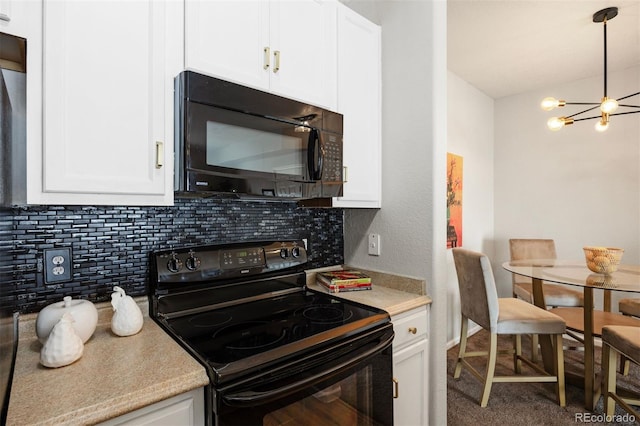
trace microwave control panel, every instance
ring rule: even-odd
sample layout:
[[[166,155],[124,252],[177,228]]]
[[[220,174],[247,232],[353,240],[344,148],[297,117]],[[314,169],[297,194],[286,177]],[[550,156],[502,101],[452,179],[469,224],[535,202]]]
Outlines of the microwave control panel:
[[[342,142],[341,137],[337,135],[331,134],[325,137],[324,146],[323,173],[323,181],[336,182],[343,182]]]

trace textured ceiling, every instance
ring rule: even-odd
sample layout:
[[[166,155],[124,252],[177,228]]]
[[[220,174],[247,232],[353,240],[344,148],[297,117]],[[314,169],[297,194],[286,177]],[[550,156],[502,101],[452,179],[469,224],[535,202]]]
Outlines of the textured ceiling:
[[[591,21],[593,14],[602,9],[615,6],[619,9],[617,16],[608,22],[607,29],[608,53],[608,72],[640,66],[640,0],[608,1],[574,0],[545,0],[535,1],[513,0],[448,0],[448,69],[494,99],[590,77],[603,75],[604,63],[604,53],[603,24]]]

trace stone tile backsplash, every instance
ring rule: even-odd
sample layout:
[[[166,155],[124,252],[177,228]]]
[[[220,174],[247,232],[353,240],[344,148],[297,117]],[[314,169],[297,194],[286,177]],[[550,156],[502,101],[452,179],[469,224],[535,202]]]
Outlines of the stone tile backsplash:
[[[120,285],[131,296],[147,295],[149,259],[151,251],[187,246],[258,240],[307,238],[310,252],[309,269],[344,263],[343,252],[343,212],[339,209],[315,209],[299,208],[295,202],[253,201],[203,198],[199,199],[177,199],[172,207],[36,206],[0,210],[0,305],[4,308],[17,309],[22,313],[37,312],[43,307],[68,295],[97,302],[109,300],[113,285]],[[73,281],[59,284],[43,284],[42,272],[38,272],[38,259],[42,257],[44,248],[70,247],[72,251]]]

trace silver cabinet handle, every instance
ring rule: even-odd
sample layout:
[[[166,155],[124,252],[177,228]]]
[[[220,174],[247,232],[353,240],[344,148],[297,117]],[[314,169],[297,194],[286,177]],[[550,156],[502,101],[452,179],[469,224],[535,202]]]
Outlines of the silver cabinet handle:
[[[266,70],[269,68],[270,64],[270,49],[267,45],[267,47],[264,47],[263,52],[264,53],[263,60],[263,69]]]
[[[275,63],[274,67],[273,72],[276,73],[279,71],[280,67],[280,51],[274,51],[274,59]]]
[[[0,13],[0,20],[8,22],[12,21],[11,20],[11,19],[8,15],[4,13]]]

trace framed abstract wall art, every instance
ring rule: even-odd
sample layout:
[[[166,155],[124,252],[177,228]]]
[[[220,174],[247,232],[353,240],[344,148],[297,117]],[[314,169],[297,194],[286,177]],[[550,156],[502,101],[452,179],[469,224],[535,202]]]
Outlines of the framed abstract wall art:
[[[447,210],[447,248],[462,247],[462,202],[463,180],[463,157],[451,153],[447,153],[447,202],[446,206]]]

